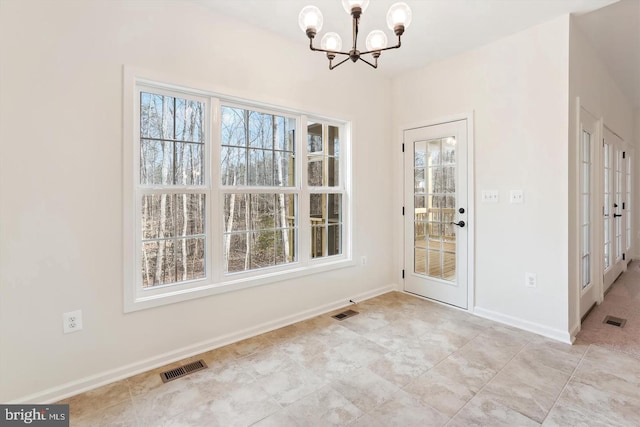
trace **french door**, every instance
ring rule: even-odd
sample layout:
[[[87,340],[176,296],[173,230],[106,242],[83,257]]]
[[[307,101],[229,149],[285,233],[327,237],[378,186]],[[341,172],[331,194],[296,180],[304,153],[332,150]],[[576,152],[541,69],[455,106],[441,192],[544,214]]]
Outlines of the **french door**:
[[[467,255],[468,226],[467,183],[467,120],[462,120],[442,124],[404,130],[404,197],[405,201],[404,240],[405,277],[404,284],[405,291],[413,293],[466,309],[468,305]]]
[[[607,290],[615,280],[626,268],[627,236],[630,232],[631,219],[629,215],[630,205],[628,201],[627,180],[630,186],[630,162],[628,162],[622,139],[605,127],[602,159],[603,187],[603,210],[602,215],[603,237],[603,251],[604,273],[603,292]]]
[[[597,187],[598,183],[597,176],[597,150],[600,145],[598,136],[599,124],[598,120],[585,110],[581,108],[580,115],[580,131],[579,144],[580,166],[580,282],[581,289],[580,298],[580,315],[582,319],[601,298],[601,287],[598,273],[599,267],[598,257],[594,255],[599,252],[596,246],[597,236],[599,229],[597,207],[599,205]]]

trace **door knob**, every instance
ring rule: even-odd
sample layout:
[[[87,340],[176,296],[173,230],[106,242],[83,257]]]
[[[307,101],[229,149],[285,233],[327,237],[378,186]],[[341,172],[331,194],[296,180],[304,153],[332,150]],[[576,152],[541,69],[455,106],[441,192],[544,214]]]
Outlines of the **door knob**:
[[[456,222],[458,223],[454,222],[451,222],[451,224],[453,224],[462,228],[463,227],[466,225],[464,221],[460,220],[462,221]]]
[[[622,216],[622,214],[614,214],[613,216],[615,217],[613,218],[620,217]]]

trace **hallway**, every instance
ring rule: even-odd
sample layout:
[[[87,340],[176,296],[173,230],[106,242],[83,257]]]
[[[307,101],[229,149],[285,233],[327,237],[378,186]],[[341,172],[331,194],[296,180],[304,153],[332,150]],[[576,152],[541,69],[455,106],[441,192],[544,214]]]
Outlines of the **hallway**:
[[[582,324],[582,330],[577,336],[577,341],[597,345],[601,347],[624,352],[640,359],[640,261],[634,260],[629,264],[628,269],[613,283],[602,304],[595,307]],[[626,324],[622,328],[603,323],[604,318],[608,315],[626,319]]]

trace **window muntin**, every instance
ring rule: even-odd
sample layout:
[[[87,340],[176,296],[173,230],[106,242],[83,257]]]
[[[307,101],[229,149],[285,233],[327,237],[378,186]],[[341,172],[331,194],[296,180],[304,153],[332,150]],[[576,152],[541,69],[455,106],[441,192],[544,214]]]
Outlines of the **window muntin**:
[[[204,171],[204,103],[177,97],[146,92],[140,92],[140,147],[141,151],[140,160],[140,185],[203,185]]]
[[[295,119],[246,109],[228,106],[221,106],[221,172],[222,186],[291,187],[295,186]]]
[[[141,90],[139,94],[140,98],[139,125],[139,149],[140,156],[139,179],[139,250],[141,255],[140,274],[141,288],[145,289],[205,278],[206,242],[206,190],[187,190],[187,186],[204,187],[205,121],[206,102],[172,95]]]
[[[205,217],[205,194],[172,194],[162,193],[142,195],[142,288],[186,281],[205,277],[205,245],[206,237],[204,231]]]
[[[340,132],[339,127],[321,123],[309,122],[307,129],[307,156],[308,178],[308,185],[312,187],[336,187],[340,185],[340,140],[339,136]]]
[[[296,246],[298,229],[297,224],[297,194],[269,193],[226,193],[224,204],[224,224],[225,228],[224,237],[224,261],[226,273],[233,273],[270,267],[294,262],[297,258],[296,253]]]
[[[354,264],[350,254],[350,202],[346,191],[349,174],[344,168],[348,145],[347,124],[314,119],[308,121],[324,126],[320,149],[311,152],[312,156],[322,156],[321,186],[308,185],[307,115],[237,101],[227,102],[205,92],[139,79],[125,67],[125,167],[124,171],[125,189],[125,311],[132,311],[307,275]],[[320,194],[325,211],[312,222],[310,208],[312,194]],[[324,246],[311,255],[312,223],[316,233],[324,233]],[[235,198],[234,220],[229,228],[231,198]],[[329,152],[329,127],[335,135]]]
[[[312,258],[322,258],[342,254],[343,230],[343,195],[341,179],[340,142],[340,127],[327,123],[310,121],[307,125],[307,178],[311,193],[309,197],[311,230],[311,249],[310,254]]]
[[[298,231],[297,194],[295,171],[295,138],[296,118],[227,105],[221,105],[221,167],[222,191],[224,195],[224,273],[238,273],[291,263],[297,260],[297,235]],[[288,190],[288,192],[277,192],[273,190]]]

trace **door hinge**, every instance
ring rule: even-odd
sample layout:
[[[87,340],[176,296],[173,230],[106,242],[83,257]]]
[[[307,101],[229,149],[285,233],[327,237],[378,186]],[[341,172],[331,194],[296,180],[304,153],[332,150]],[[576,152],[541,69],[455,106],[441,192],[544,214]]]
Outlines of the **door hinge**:
[[[625,210],[625,202],[623,202],[622,205],[622,209]]]
[[[624,252],[622,255],[622,260],[626,260],[626,255]]]
[[[403,268],[402,273],[402,277],[404,280],[405,276],[405,271]]]
[[[626,156],[626,152],[623,151],[622,153],[622,157],[624,160]]]
[[[402,214],[404,217],[405,213],[405,208],[403,205],[402,210]]]
[[[405,152],[405,145],[403,142],[402,147],[402,152]]]

